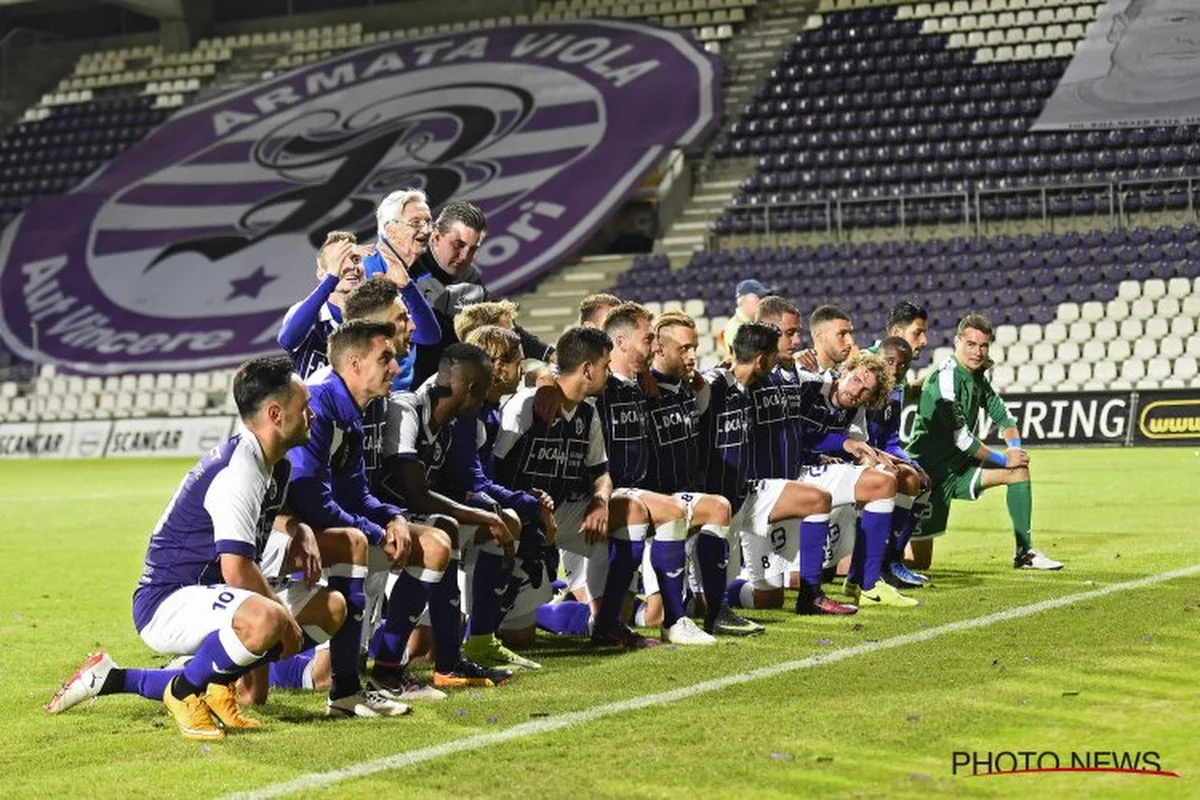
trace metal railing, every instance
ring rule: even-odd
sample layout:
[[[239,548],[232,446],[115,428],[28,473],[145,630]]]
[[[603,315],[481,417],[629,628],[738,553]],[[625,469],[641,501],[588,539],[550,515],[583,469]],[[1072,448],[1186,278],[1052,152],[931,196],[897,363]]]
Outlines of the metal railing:
[[[1079,215],[1055,211],[1055,202],[1061,196],[1091,192],[1098,207],[1091,214],[1105,214],[1113,228],[1129,227],[1132,215],[1142,210],[1130,211],[1127,196],[1132,191],[1157,186],[1164,188],[1164,208],[1148,214],[1170,210],[1165,196],[1181,190],[1186,193],[1186,214],[1196,219],[1197,190],[1200,185],[1200,176],[1180,176],[1114,181],[1103,183],[1062,183],[1032,187],[979,188],[954,192],[934,193],[916,193],[873,198],[834,198],[776,203],[731,205],[726,209],[733,215],[749,218],[753,227],[750,231],[719,234],[714,230],[709,231],[707,246],[713,249],[722,236],[735,235],[766,236],[782,233],[778,225],[772,226],[772,213],[802,209],[823,208],[825,213],[824,232],[837,242],[843,241],[854,221],[848,210],[856,206],[896,207],[896,225],[866,227],[898,229],[903,237],[914,225],[910,220],[910,210],[917,206],[950,199],[961,203],[961,216],[953,220],[940,219],[938,224],[961,224],[965,232],[981,236],[986,234],[985,226],[991,221],[985,211],[990,201],[1019,196],[1033,196],[1034,210],[1022,217],[1027,220],[1040,218],[1046,229],[1052,229],[1054,220]],[[822,230],[808,227],[809,232]]]

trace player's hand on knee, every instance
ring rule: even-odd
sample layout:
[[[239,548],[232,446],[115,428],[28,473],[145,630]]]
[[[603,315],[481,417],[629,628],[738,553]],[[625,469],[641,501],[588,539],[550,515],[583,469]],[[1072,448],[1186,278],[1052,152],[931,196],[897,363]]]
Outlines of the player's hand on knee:
[[[1031,461],[1028,452],[1022,448],[1015,448],[1009,448],[1005,451],[1006,461],[1006,465],[1011,468],[1020,467],[1027,467]]]
[[[406,566],[412,547],[411,532],[406,521],[396,516],[385,529],[382,544],[383,550],[394,566]]]
[[[305,585],[314,586],[321,576],[322,564],[319,547],[316,540],[315,534],[311,527],[303,523],[298,523],[291,543],[289,563],[294,571],[303,573]]]
[[[865,442],[851,439],[848,439],[844,446],[845,451],[861,465],[870,467],[880,463],[879,454],[875,449]]]
[[[586,543],[595,544],[606,539],[608,535],[608,506],[605,504],[595,505],[588,511],[583,520],[580,528]]]
[[[502,548],[511,545],[514,537],[506,520],[496,514],[488,514],[489,519],[486,526],[491,537],[496,544]]]

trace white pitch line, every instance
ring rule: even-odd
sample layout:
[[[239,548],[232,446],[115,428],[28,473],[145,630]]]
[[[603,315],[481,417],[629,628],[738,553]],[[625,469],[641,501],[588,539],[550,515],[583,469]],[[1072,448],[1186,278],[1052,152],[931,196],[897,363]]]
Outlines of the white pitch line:
[[[331,771],[306,774],[291,780],[224,796],[223,800],[257,800],[323,788],[340,782],[430,761],[461,752],[472,751],[526,737],[547,733],[613,715],[664,704],[787,673],[832,664],[853,658],[931,640],[948,634],[978,629],[1121,592],[1136,590],[1179,578],[1200,575],[1200,564],[1080,593],[1018,607],[976,618],[954,622],[904,635],[768,666],[659,693],[646,695],[534,721],[491,733],[486,733],[359,763]]]
[[[48,495],[0,497],[0,503],[30,503],[51,502],[60,503],[77,500],[103,500],[121,497],[136,497],[156,495],[161,496],[169,496],[170,487],[104,492],[96,492],[71,495]]]

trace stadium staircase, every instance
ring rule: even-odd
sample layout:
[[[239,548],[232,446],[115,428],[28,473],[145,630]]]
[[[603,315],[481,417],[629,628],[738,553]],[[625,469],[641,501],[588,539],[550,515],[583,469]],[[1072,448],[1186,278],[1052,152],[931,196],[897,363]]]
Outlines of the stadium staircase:
[[[747,103],[815,6],[814,0],[762,0],[748,12],[746,20],[718,50],[725,64],[726,78],[722,96],[726,119]],[[665,233],[655,241],[655,251],[665,253],[675,263],[686,263],[692,252],[705,246],[708,229],[728,205],[743,180],[754,169],[755,159],[716,159],[715,142],[700,153],[686,156],[693,183],[691,194],[675,218],[666,222]],[[578,301],[583,295],[607,289],[633,262],[633,256],[625,255],[590,255],[566,264],[540,281],[536,288],[520,297],[523,324],[532,332],[552,340],[576,319]]]

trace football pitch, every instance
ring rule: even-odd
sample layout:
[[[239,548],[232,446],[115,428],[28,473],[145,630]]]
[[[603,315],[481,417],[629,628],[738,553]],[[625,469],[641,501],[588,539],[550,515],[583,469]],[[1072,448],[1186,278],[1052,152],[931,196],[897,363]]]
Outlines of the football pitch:
[[[162,664],[135,635],[129,605],[150,531],[190,461],[16,462],[0,463],[0,704],[4,796],[190,797],[299,795],[449,797],[577,796],[698,797],[1017,797],[1200,797],[1200,455],[1190,448],[1034,451],[1035,546],[1068,565],[1061,573],[1016,572],[1011,567],[1012,541],[1000,488],[973,504],[955,504],[949,533],[936,544],[934,586],[914,592],[924,603],[915,609],[867,609],[852,618],[800,618],[784,612],[748,612],[769,626],[766,635],[705,648],[664,648],[623,654],[541,634],[533,656],[546,667],[499,689],[456,692],[443,702],[416,704],[409,718],[326,721],[323,695],[276,690],[257,715],[266,729],[232,734],[222,743],[183,741],[159,705],[134,697],[104,697],[52,718],[41,707],[88,652],[103,648],[123,667]]]

